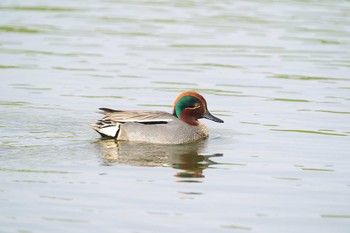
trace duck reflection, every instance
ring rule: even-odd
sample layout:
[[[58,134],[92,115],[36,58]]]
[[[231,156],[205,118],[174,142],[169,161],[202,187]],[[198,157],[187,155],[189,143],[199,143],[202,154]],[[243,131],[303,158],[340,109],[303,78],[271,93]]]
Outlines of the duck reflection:
[[[116,141],[112,139],[108,140],[99,140],[97,143],[102,156],[102,165],[125,164],[136,166],[169,166],[180,171],[175,174],[175,176],[183,178],[204,178],[203,171],[211,165],[216,163],[210,159],[213,157],[219,157],[224,155],[222,154],[201,155],[202,151],[206,148],[207,141],[203,141],[189,144],[179,145],[162,145]]]

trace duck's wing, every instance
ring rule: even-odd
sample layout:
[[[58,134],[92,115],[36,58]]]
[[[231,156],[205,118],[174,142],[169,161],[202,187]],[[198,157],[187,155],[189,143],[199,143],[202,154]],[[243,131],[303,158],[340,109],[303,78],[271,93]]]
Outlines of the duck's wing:
[[[116,110],[105,108],[100,108],[100,113],[106,116],[101,120],[109,120],[113,122],[125,123],[127,122],[148,123],[146,122],[152,123],[152,122],[156,123],[158,122],[162,123],[166,123],[174,120],[174,116],[166,112],[158,111],[130,111]]]
[[[117,137],[121,124],[129,122],[139,123],[144,124],[166,124],[175,119],[175,117],[169,113],[160,111],[130,111],[116,110],[105,108],[100,108],[100,113],[104,115],[102,119],[91,125],[91,127],[99,133],[104,137]]]

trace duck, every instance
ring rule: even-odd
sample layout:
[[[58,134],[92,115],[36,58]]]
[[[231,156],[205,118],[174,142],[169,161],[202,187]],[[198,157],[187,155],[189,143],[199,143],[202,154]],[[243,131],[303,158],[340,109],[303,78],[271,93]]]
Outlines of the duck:
[[[172,109],[172,113],[161,111],[129,110],[116,110],[108,108],[99,108],[99,113],[103,115],[103,118],[90,125],[94,130],[100,134],[102,138],[112,138],[118,141],[124,141],[139,142],[161,144],[184,144],[202,140],[208,138],[209,135],[208,128],[198,120],[203,118],[224,124],[223,120],[211,114],[208,110],[206,101],[204,97],[195,91],[186,91],[178,95],[175,99]]]

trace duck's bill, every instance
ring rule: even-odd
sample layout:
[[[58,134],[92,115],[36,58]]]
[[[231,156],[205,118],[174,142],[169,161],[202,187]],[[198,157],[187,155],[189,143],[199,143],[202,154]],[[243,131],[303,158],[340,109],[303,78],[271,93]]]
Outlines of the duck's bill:
[[[206,112],[202,117],[219,123],[224,123],[224,121],[217,117],[216,117],[213,115],[208,111],[206,111]]]

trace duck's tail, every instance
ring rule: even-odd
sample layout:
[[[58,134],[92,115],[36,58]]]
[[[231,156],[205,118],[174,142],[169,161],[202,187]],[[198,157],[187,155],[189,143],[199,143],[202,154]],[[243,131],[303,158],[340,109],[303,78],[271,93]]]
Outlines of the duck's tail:
[[[105,122],[104,120],[100,120],[95,123],[89,125],[103,137],[108,138],[117,138],[120,130],[120,123],[117,123],[111,124],[111,122]]]

